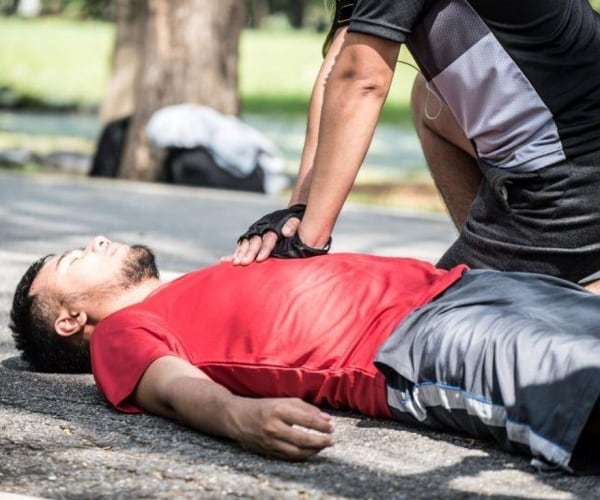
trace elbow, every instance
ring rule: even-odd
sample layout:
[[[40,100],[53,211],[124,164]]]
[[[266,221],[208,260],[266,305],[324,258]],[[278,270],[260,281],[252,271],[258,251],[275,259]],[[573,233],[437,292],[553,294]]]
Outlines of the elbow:
[[[387,96],[389,89],[389,83],[382,78],[371,77],[367,76],[368,77],[357,78],[355,85],[359,94],[365,97],[371,97],[377,100],[384,100]]]
[[[331,68],[330,77],[340,89],[353,92],[357,95],[384,101],[389,91],[392,81],[400,45],[378,37],[357,33],[348,33]]]
[[[361,71],[360,69],[348,68],[340,73],[338,80],[341,87],[346,89],[360,97],[371,98],[377,100],[385,100],[389,91],[391,83],[391,75],[379,72],[371,71]]]

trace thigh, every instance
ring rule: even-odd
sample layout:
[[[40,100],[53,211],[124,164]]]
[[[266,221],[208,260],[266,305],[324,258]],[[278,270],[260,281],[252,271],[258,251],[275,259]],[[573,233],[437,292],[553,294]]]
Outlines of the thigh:
[[[381,348],[375,361],[388,380],[388,402],[395,417],[401,421],[460,432],[476,437],[494,439],[505,449],[537,456],[570,469],[577,444],[600,393],[600,298],[562,280],[525,273],[499,273],[491,271],[472,271],[439,298],[409,316]]]
[[[511,271],[526,271],[559,276],[572,281],[577,281],[600,269],[600,204],[596,201],[600,190],[600,155],[586,157],[579,162],[571,161],[529,173],[519,173],[497,169],[487,171],[486,177],[472,206],[467,221],[456,242],[444,255],[439,263],[439,267],[448,268],[459,263],[465,263],[474,268],[488,268]]]
[[[477,156],[473,145],[441,96],[432,88],[423,75],[418,74],[414,81],[411,96],[411,104],[415,126],[419,129],[424,126],[448,142],[454,145],[475,159]]]

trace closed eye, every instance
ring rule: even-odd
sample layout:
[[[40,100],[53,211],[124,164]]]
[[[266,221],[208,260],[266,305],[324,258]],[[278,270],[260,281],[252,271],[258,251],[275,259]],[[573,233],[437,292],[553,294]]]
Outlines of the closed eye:
[[[68,265],[70,266],[71,265],[76,261],[80,259],[83,254],[84,249],[79,249],[71,252],[72,257],[69,261]]]

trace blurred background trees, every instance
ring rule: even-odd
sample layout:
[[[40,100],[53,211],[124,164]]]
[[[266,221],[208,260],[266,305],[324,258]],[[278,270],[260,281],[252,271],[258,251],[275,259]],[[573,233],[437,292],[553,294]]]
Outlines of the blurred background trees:
[[[118,0],[0,0],[0,12],[6,15],[12,15],[22,9],[24,13],[32,12],[36,15],[57,15],[68,16],[81,19],[92,19],[111,20],[115,19]],[[245,0],[238,3],[245,3],[248,14],[248,26],[255,28],[261,27],[269,16],[279,14],[285,16],[291,27],[298,29],[305,28],[309,22],[322,27],[325,20],[323,5],[324,0]],[[173,2],[171,6],[177,6]]]
[[[322,0],[180,0],[173,2],[166,0],[0,0],[0,11],[6,15],[18,15],[22,17],[58,16],[82,20],[99,20],[112,22],[116,25],[110,75],[105,94],[100,107],[100,116],[103,124],[131,115],[118,175],[128,179],[160,180],[163,174],[161,167],[163,160],[159,151],[152,148],[145,135],[145,126],[154,112],[162,107],[183,102],[205,105],[226,114],[240,115],[240,97],[238,75],[240,38],[243,28],[259,29],[272,17],[283,19],[294,29],[302,29],[310,22],[315,29],[323,29],[327,23]]]
[[[326,17],[323,12],[324,0],[244,0],[248,14],[248,26],[257,28],[262,26],[267,17],[274,14],[283,14],[293,28],[300,29],[311,23],[322,29],[326,23]],[[33,9],[36,5],[38,15],[66,15],[82,19],[97,19],[114,20],[117,0],[0,0],[0,13],[7,15],[15,14],[18,10],[20,5],[27,9]],[[600,0],[588,0],[595,10],[600,11]]]
[[[118,175],[124,178],[146,180],[160,180],[163,174],[162,170],[163,158],[159,151],[153,149],[145,134],[146,125],[154,112],[165,106],[181,103],[191,103],[205,105],[223,113],[233,115],[239,114],[238,70],[238,50],[240,35],[245,23],[244,4],[238,0],[179,0],[173,3],[166,0],[117,0],[117,26],[112,76],[102,110],[108,120],[132,115]],[[113,90],[120,95],[117,99]]]
[[[28,150],[80,150],[87,153],[99,126],[94,117],[97,111],[103,123],[133,114],[126,156],[120,175],[130,178],[159,179],[161,173],[152,153],[144,143],[143,124],[156,108],[178,102],[205,104],[230,114],[244,113],[244,119],[251,118],[262,127],[272,127],[273,136],[280,134],[276,120],[297,121],[300,138],[290,147],[289,132],[281,134],[280,143],[289,153],[295,171],[310,90],[320,63],[320,48],[329,18],[321,0],[103,0],[0,0],[0,46],[10,47],[0,55],[0,120],[0,149],[16,148],[25,143]],[[408,65],[399,65],[381,121],[411,128],[409,104],[410,90],[416,71]],[[44,130],[39,139],[23,135],[31,129]],[[420,157],[408,166],[416,171],[422,167]],[[403,49],[400,59],[411,63],[410,55]],[[62,114],[46,125],[52,112]],[[592,0],[591,5],[600,10],[600,0]],[[391,175],[382,161],[385,176]],[[38,112],[29,120],[28,111]],[[19,110],[19,118],[9,110]],[[59,146],[55,137],[62,133]],[[82,120],[73,115],[87,115]]]

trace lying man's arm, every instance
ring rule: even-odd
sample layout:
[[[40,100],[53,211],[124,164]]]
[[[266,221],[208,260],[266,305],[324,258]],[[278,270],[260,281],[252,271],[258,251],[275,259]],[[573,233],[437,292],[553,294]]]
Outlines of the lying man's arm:
[[[134,394],[134,400],[137,406],[152,413],[176,420],[204,433],[229,438],[239,442],[246,448],[262,454],[295,460],[304,459],[333,444],[332,433],[333,427],[329,416],[314,406],[295,398],[252,399],[235,396],[222,386],[214,382],[200,370],[186,361],[174,356],[165,356],[156,360],[147,368]],[[319,433],[310,433],[298,426],[317,431]]]

